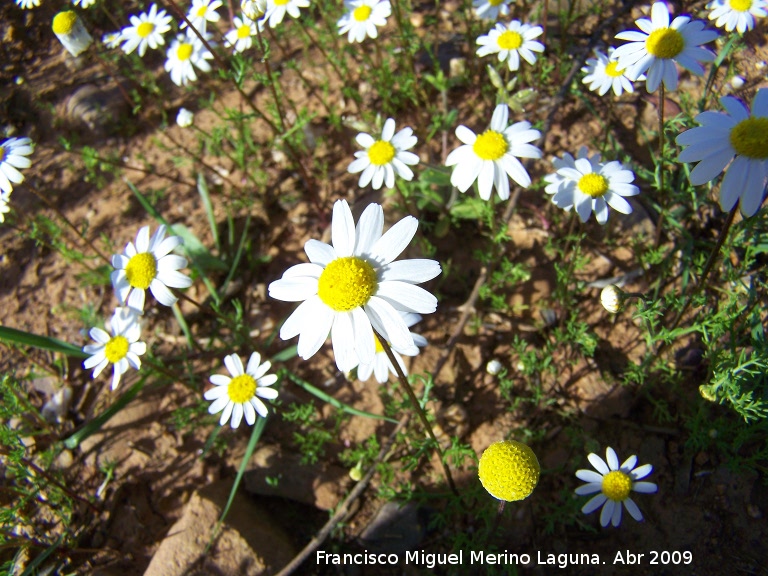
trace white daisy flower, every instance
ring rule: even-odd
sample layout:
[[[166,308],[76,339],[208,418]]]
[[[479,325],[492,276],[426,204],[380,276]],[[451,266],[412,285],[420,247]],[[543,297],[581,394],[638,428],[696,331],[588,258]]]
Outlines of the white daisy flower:
[[[715,0],[706,6],[711,10],[708,16],[708,20],[715,20],[715,25],[722,28],[729,32],[735,29],[741,34],[754,28],[756,18],[763,18],[767,16],[768,3],[764,0]]]
[[[360,363],[357,368],[357,375],[359,380],[364,381],[368,380],[373,373],[377,382],[383,384],[388,381],[390,372],[396,376],[397,372],[387,356],[379,340],[374,335],[375,353],[373,361],[368,363]],[[423,347],[427,345],[427,341],[423,336],[410,332],[415,346],[408,349],[396,349],[390,345],[394,356],[400,367],[403,373],[407,376],[408,372],[401,355],[412,356],[416,356],[419,352],[418,347]],[[407,326],[411,327],[423,318],[418,314],[400,312]]]
[[[482,199],[489,200],[494,186],[502,200],[509,199],[509,175],[519,186],[528,187],[532,180],[518,158],[541,158],[542,153],[537,147],[527,143],[537,139],[542,135],[539,131],[532,128],[528,121],[518,122],[508,126],[509,110],[507,104],[499,104],[495,108],[489,129],[479,135],[461,124],[456,130],[456,135],[463,144],[449,154],[446,160],[446,166],[455,166],[451,176],[451,183],[464,193],[477,179],[479,193]]]
[[[139,311],[144,310],[145,290],[149,289],[158,301],[164,306],[171,306],[178,301],[167,287],[186,288],[192,285],[191,279],[177,270],[187,266],[187,258],[169,253],[184,242],[178,235],[165,238],[166,227],[161,224],[150,240],[149,226],[142,227],[137,234],[135,246],[132,241],[127,244],[123,255],[113,255],[112,264],[116,269],[111,274],[112,283],[120,302]]]
[[[224,363],[231,376],[217,374],[210,376],[210,382],[216,386],[204,393],[204,399],[213,401],[209,408],[210,415],[221,412],[220,425],[222,426],[231,418],[230,424],[232,429],[238,428],[244,415],[248,425],[253,425],[256,420],[256,414],[264,418],[269,414],[266,406],[259,398],[274,400],[278,395],[278,391],[270,387],[277,382],[277,375],[267,374],[272,364],[268,361],[260,364],[261,358],[259,353],[253,351],[245,369],[239,356],[235,353],[224,357]]]
[[[208,22],[214,23],[220,21],[220,14],[215,11],[223,5],[222,0],[193,0],[191,5],[187,14],[187,18],[195,29],[202,34],[205,34]],[[183,22],[180,27],[182,29],[187,28],[187,22]]]
[[[52,29],[54,33],[68,52],[74,57],[76,57],[87,49],[93,41],[93,39],[86,29],[75,11],[71,10],[60,12],[53,18]]]
[[[116,389],[123,374],[128,370],[129,366],[139,371],[141,364],[139,356],[146,352],[146,343],[139,341],[141,330],[138,318],[139,312],[129,307],[117,307],[111,319],[109,329],[112,335],[96,326],[89,331],[90,337],[98,343],[84,346],[83,351],[91,356],[84,361],[83,365],[86,370],[93,368],[92,378],[96,378],[108,364],[113,364],[113,371],[112,390]]]
[[[763,203],[768,175],[768,89],[759,89],[753,100],[751,115],[745,105],[735,97],[725,96],[719,100],[727,112],[704,111],[694,119],[702,126],[685,131],[677,137],[676,144],[688,147],[682,151],[678,158],[679,162],[698,162],[691,172],[690,180],[693,185],[700,185],[713,180],[727,167],[720,189],[720,206],[725,211],[729,211],[740,201],[741,212],[748,217],[755,214]]]
[[[587,60],[585,65],[581,70],[586,74],[582,81],[587,84],[589,89],[596,92],[601,96],[605,95],[611,88],[616,96],[620,96],[625,91],[631,93],[634,91],[633,83],[626,75],[627,70],[618,67],[618,61],[615,57],[615,48],[610,47],[607,56],[598,50],[594,51],[595,57]],[[637,80],[641,80],[646,77],[642,75]]]
[[[13,184],[19,184],[24,181],[24,177],[18,169],[25,169],[31,167],[31,161],[26,157],[33,152],[33,146],[32,142],[29,138],[23,137],[21,138],[11,138],[4,141],[0,146],[0,190],[6,193],[10,193],[13,189]]]
[[[576,472],[577,478],[588,483],[575,489],[575,493],[580,496],[599,493],[587,502],[582,509],[583,514],[590,514],[598,508],[603,506],[600,518],[601,526],[606,527],[610,522],[615,528],[620,524],[622,513],[622,504],[636,521],[642,521],[643,517],[638,507],[630,497],[630,492],[647,493],[656,493],[657,487],[656,483],[638,481],[652,473],[653,468],[650,463],[635,468],[637,461],[637,456],[633,455],[620,465],[616,452],[610,446],[606,450],[607,462],[594,453],[588,454],[588,459],[597,472],[582,469]]]
[[[394,261],[406,247],[417,231],[418,220],[411,216],[406,216],[382,235],[384,220],[382,206],[371,203],[363,213],[356,227],[347,201],[339,200],[334,204],[332,223],[332,246],[310,239],[304,246],[310,262],[293,266],[284,273],[282,278],[269,284],[269,295],[279,300],[302,303],[283,324],[279,334],[284,341],[299,335],[298,355],[306,360],[318,351],[330,332],[337,366],[344,373],[361,363],[371,363],[376,354],[372,327],[397,349],[413,349],[414,341],[400,312],[431,313],[436,310],[437,300],[431,293],[415,285],[436,277],[442,271],[438,262],[425,259]]]
[[[197,36],[180,34],[172,43],[167,52],[167,59],[164,67],[166,71],[170,73],[171,79],[178,86],[186,85],[191,81],[197,81],[196,68],[204,72],[210,72],[211,67],[207,60],[212,59],[212,54]]]
[[[534,39],[543,33],[542,27],[525,24],[513,19],[509,24],[497,23],[488,35],[479,36],[476,43],[482,47],[477,49],[477,55],[481,57],[493,54],[498,54],[498,60],[503,63],[506,59],[510,71],[518,71],[521,57],[531,65],[535,64],[536,58],[535,52],[544,52],[545,46]]]
[[[84,9],[88,8],[96,3],[96,0],[73,0],[73,4],[76,6],[79,6]]]
[[[367,37],[374,39],[378,36],[377,27],[382,27],[386,25],[386,20],[391,14],[391,3],[387,0],[345,0],[346,13],[341,17],[337,23],[340,35],[347,34],[349,43],[361,42]]]
[[[186,108],[181,107],[178,111],[176,121],[178,126],[184,128],[188,127],[192,125],[194,121],[194,113]]]
[[[373,189],[379,190],[383,183],[388,188],[394,188],[396,175],[408,181],[413,179],[413,172],[407,165],[418,165],[419,157],[415,154],[407,151],[417,143],[417,137],[413,135],[413,130],[409,127],[404,128],[395,134],[395,120],[388,117],[383,126],[381,138],[377,140],[370,135],[362,132],[356,136],[356,142],[366,150],[354,152],[356,159],[348,166],[348,173],[361,173],[358,184],[362,189],[372,182]]]
[[[251,48],[253,44],[253,38],[257,33],[257,23],[247,18],[243,18],[235,17],[233,20],[234,28],[227,33],[225,37],[227,44],[233,47],[233,51],[241,53]]]
[[[16,0],[16,5],[23,9],[29,9],[41,6],[40,5],[40,0]]]
[[[699,46],[712,41],[719,35],[714,30],[704,30],[705,22],[698,20],[693,20],[688,16],[678,16],[670,23],[670,14],[665,2],[654,2],[651,11],[651,19],[642,18],[634,21],[641,31],[627,31],[617,34],[616,38],[630,41],[615,50],[613,57],[619,61],[619,67],[626,70],[626,76],[634,81],[643,73],[647,71],[646,90],[653,93],[663,81],[666,90],[675,90],[678,82],[678,74],[675,62],[695,75],[702,75],[704,70],[699,62],[712,62],[716,54]]]
[[[589,157],[587,147],[581,147],[575,158],[566,152],[562,159],[556,158],[552,161],[557,172],[547,175],[544,179],[548,184],[545,189],[545,193],[554,195],[552,200],[555,205],[566,210],[575,209],[582,222],[586,222],[593,210],[599,224],[606,224],[608,216],[608,206],[624,214],[632,213],[632,206],[623,198],[639,194],[639,188],[631,184],[635,177],[632,171],[625,169],[619,161],[601,163],[600,153]]]
[[[261,18],[265,14],[267,7],[267,0],[242,0],[240,6],[244,16],[249,19],[255,21]]]
[[[499,15],[506,16],[510,14],[509,3],[514,0],[473,0],[473,7],[476,14],[479,18],[491,20],[497,20]]]
[[[300,14],[300,8],[307,8],[311,5],[309,0],[267,0],[267,8],[262,21],[268,22],[269,27],[273,28],[281,23],[287,13],[294,18],[298,18]]]
[[[123,39],[121,30],[117,32],[115,32],[104,34],[102,38],[102,41],[108,49],[113,49],[119,46]]]
[[[0,223],[3,223],[5,220],[5,214],[10,213],[10,205],[9,207],[11,193],[9,192],[0,191]]]
[[[139,16],[130,16],[131,26],[124,28],[121,32],[123,44],[122,49],[128,55],[138,48],[138,55],[143,57],[148,47],[154,49],[165,44],[163,35],[171,29],[172,18],[164,9],[158,10],[157,5],[153,3],[148,12],[139,14]]]

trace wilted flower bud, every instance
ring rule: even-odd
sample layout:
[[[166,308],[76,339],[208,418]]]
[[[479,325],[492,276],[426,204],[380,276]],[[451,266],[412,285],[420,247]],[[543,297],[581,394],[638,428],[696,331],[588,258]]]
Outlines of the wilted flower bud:
[[[491,375],[495,376],[495,375],[499,374],[503,367],[500,361],[496,359],[492,359],[487,363],[486,368],[486,372]]]
[[[241,9],[245,17],[253,21],[260,19],[264,14],[266,12],[267,4],[266,0],[241,0]]]
[[[625,296],[623,291],[615,285],[607,285],[602,291],[600,297],[602,305],[609,313],[616,314],[622,311],[624,306],[624,300]]]
[[[179,109],[176,120],[179,127],[185,128],[191,126],[193,123],[194,117],[194,113],[187,109],[183,107]]]

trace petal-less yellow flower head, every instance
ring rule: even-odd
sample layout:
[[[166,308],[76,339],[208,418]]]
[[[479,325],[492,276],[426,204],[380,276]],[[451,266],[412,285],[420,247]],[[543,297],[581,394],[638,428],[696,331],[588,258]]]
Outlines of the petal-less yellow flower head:
[[[127,355],[129,348],[129,342],[123,335],[117,335],[110,339],[105,346],[104,354],[106,358],[110,363],[114,364],[120,361]]]
[[[239,39],[243,39],[248,38],[251,34],[251,29],[249,25],[247,24],[243,24],[237,28],[237,38]]]
[[[332,261],[325,268],[318,281],[318,294],[321,300],[332,309],[339,312],[352,310],[367,303],[376,290],[378,284],[375,270],[369,263],[359,257],[343,257]]]
[[[751,159],[762,160],[768,159],[768,118],[764,117],[751,117],[738,123],[730,132],[730,142],[736,153]]]
[[[624,69],[618,69],[618,61],[611,61],[605,68],[606,75],[613,78],[622,76],[624,72]]]
[[[137,27],[136,32],[140,38],[147,38],[155,29],[155,25],[150,22],[143,22]]]
[[[602,175],[595,173],[589,173],[582,176],[577,183],[578,188],[585,194],[594,198],[602,197],[608,190],[609,186],[608,180]]]
[[[180,61],[185,61],[189,59],[193,52],[193,46],[188,43],[180,43],[177,49],[177,56]]]
[[[660,28],[652,32],[646,40],[646,48],[649,54],[661,59],[669,59],[673,58],[683,51],[685,44],[683,37],[677,30],[670,28]]]
[[[501,49],[508,50],[513,50],[517,49],[521,47],[523,43],[523,39],[522,35],[518,33],[513,31],[507,30],[500,35],[498,39],[498,45]]]
[[[353,12],[353,18],[359,22],[365,22],[370,17],[372,10],[371,6],[363,5],[356,8]]]
[[[383,166],[391,162],[396,155],[396,151],[394,147],[390,142],[379,140],[369,147],[368,151],[368,156],[371,163],[378,166]]]
[[[473,147],[474,153],[483,160],[489,160],[494,161],[500,159],[507,151],[509,146],[503,134],[490,129],[477,137]]]
[[[484,488],[495,498],[507,501],[515,501],[524,499],[532,493],[538,482],[540,474],[540,466],[535,454],[527,445],[512,440],[495,442],[485,450],[480,459],[478,468],[479,478]]]
[[[58,13],[54,18],[52,24],[52,29],[55,34],[60,35],[66,35],[71,33],[77,21],[77,16],[75,12],[70,10]]]
[[[729,4],[732,9],[736,11],[745,12],[749,10],[752,6],[752,0],[730,0]]]
[[[227,393],[231,401],[235,403],[243,403],[248,401],[253,398],[257,387],[257,382],[253,377],[247,374],[242,374],[232,379],[227,387]]]
[[[131,257],[125,269],[128,283],[134,288],[146,290],[157,275],[157,262],[153,254],[148,251],[143,253],[139,253]]]
[[[628,498],[632,489],[632,480],[629,475],[619,470],[609,472],[603,477],[602,484],[602,491],[605,496],[616,502],[622,502]]]

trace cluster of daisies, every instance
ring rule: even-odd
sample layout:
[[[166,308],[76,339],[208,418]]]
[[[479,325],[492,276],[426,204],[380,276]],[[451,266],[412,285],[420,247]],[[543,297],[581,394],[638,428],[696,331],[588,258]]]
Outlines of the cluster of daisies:
[[[33,151],[33,143],[29,138],[23,137],[8,138],[0,144],[0,223],[5,222],[5,214],[10,213],[10,201],[13,185],[22,183],[25,178],[19,170],[31,167],[31,162],[28,157]]]

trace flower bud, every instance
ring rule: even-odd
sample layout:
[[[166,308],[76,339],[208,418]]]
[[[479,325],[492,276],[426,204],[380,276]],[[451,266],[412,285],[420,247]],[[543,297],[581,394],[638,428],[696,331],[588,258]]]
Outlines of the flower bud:
[[[615,285],[607,285],[602,291],[600,297],[602,305],[609,313],[616,314],[622,311],[624,307],[624,302],[625,296],[623,291]]]

